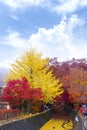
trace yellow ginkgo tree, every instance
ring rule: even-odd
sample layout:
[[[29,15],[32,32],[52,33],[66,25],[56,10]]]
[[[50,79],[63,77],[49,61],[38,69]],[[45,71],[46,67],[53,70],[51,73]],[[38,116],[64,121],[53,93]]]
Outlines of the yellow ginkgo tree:
[[[59,95],[63,92],[62,85],[59,81],[55,79],[56,78],[52,75],[52,71],[48,71],[49,69],[49,68],[48,64],[49,60],[48,58],[44,58],[42,57],[42,53],[39,52],[39,53],[33,49],[30,50],[24,53],[25,54],[20,57],[20,58],[16,60],[14,64],[12,64],[12,69],[11,67],[10,72],[7,77],[7,80],[16,79],[20,79],[22,77],[26,77],[29,82],[33,88],[41,88],[43,92],[44,96],[43,101],[46,103],[52,103],[54,102],[54,98]]]

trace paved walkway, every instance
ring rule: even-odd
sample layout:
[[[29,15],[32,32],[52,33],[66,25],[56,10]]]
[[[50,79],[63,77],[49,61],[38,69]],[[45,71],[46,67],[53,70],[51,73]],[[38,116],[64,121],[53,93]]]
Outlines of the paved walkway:
[[[83,122],[84,129],[87,130],[87,116],[83,116],[83,115],[79,113],[80,116]]]
[[[56,119],[53,118],[49,120],[40,130],[72,130],[73,125],[72,127],[72,121],[70,120]]]
[[[87,117],[85,117],[84,120],[84,126],[86,130],[87,130]]]

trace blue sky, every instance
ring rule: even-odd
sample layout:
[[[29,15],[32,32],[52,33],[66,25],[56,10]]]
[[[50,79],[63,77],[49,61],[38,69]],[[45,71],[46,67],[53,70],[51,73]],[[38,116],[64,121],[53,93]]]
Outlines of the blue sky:
[[[35,48],[40,51],[42,51],[43,55],[50,58],[57,57],[59,61],[62,61],[73,58],[87,58],[87,6],[87,0],[0,0],[0,67],[10,67],[10,66],[15,60],[18,57],[25,51],[31,47]]]

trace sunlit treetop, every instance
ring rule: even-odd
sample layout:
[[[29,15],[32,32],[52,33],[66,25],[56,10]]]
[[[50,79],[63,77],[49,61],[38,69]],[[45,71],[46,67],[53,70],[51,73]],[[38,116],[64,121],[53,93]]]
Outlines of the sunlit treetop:
[[[54,75],[53,77],[52,71],[47,71],[49,70],[48,61],[49,63],[49,58],[43,58],[43,57],[42,53],[38,53],[38,52],[32,49],[29,51],[25,52],[25,54],[23,54],[20,58],[16,60],[14,64],[12,64],[12,69],[11,69],[9,74],[7,78],[8,79],[20,79],[22,77],[26,77],[26,78],[30,83],[33,88],[41,88],[44,94],[44,99],[43,99],[45,103],[49,102],[53,103],[54,102],[54,98],[59,95],[63,92],[63,89],[61,88],[62,84],[57,80],[56,80]]]

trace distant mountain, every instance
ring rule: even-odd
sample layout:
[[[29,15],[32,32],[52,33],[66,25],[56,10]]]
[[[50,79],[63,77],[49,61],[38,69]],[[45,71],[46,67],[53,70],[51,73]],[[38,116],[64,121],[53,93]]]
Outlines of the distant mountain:
[[[5,75],[9,73],[9,70],[6,68],[0,68],[0,87],[4,86],[5,84],[4,80],[5,76]]]

